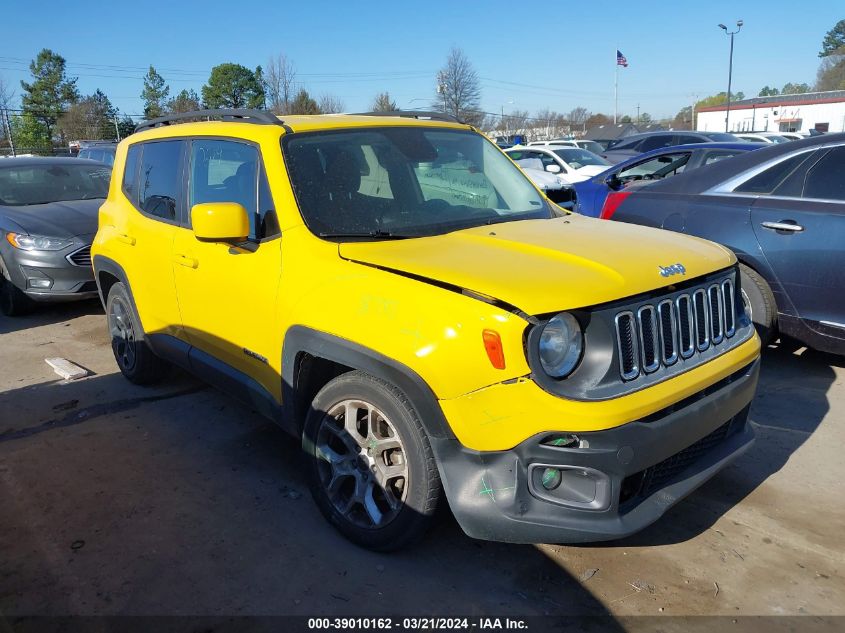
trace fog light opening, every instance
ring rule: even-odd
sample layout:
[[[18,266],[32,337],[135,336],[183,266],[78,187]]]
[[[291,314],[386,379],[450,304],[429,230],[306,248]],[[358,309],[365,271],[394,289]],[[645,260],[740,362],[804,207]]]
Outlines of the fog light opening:
[[[544,489],[551,491],[555,489],[560,485],[562,478],[562,474],[560,470],[556,468],[545,468],[541,477],[541,482]]]
[[[49,289],[52,285],[52,280],[48,279],[29,279],[28,283],[31,288]]]

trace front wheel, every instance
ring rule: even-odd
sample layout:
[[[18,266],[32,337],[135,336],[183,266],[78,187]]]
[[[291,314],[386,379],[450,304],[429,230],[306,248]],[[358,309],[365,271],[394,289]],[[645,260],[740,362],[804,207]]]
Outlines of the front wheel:
[[[0,276],[0,312],[6,316],[18,316],[26,314],[30,312],[34,309],[34,302],[15,286],[11,282]]]
[[[391,551],[407,546],[421,538],[430,524],[441,494],[440,478],[428,438],[413,407],[404,394],[394,386],[360,371],[354,371],[335,378],[317,394],[307,415],[303,431],[303,449],[309,461],[307,475],[312,495],[322,513],[345,537],[359,545],[377,551]]]
[[[743,303],[751,319],[764,346],[773,341],[777,331],[777,308],[774,296],[768,284],[757,272],[741,263],[740,265],[740,277]]]

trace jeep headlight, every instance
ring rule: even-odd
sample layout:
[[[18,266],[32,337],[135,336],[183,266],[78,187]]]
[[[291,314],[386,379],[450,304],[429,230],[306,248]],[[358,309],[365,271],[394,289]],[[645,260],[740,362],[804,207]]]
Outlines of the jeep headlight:
[[[30,235],[12,232],[8,232],[5,237],[9,243],[16,248],[28,251],[56,251],[64,249],[72,244],[71,240],[54,237]]]
[[[550,376],[556,378],[562,378],[570,374],[576,367],[581,357],[583,349],[583,335],[581,327],[577,319],[570,314],[564,312],[554,316],[544,325],[539,338],[539,357],[543,370]]]

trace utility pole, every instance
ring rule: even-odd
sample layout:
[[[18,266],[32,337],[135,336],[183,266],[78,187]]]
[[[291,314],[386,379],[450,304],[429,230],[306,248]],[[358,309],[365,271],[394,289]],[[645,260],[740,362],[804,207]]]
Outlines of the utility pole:
[[[8,109],[3,109],[0,113],[0,122],[2,122],[3,126],[8,138],[11,152],[13,157],[17,156],[16,155],[10,119],[9,118]]]
[[[121,139],[120,136],[119,128],[117,119],[116,114],[113,118],[117,141],[120,142]]]
[[[737,28],[736,31],[728,31],[727,27],[723,24],[718,24],[719,28],[723,29],[726,34],[730,36],[729,72],[727,95],[727,102],[725,122],[725,133],[729,132],[729,120],[731,100],[732,65],[733,52],[734,46],[734,35],[740,31],[743,25],[743,20],[739,19],[736,23]]]
[[[637,117],[636,122],[638,127],[640,123],[640,105],[638,102],[637,107]]]

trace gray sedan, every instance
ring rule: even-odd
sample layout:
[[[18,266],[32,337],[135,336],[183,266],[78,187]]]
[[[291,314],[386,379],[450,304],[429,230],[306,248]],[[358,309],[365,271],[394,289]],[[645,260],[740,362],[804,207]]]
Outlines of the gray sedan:
[[[108,192],[111,169],[99,162],[71,158],[11,158],[0,161],[0,311],[9,316],[22,314],[32,309],[36,302],[76,300],[97,297],[97,292],[91,267],[90,246],[97,229],[98,210]]]

